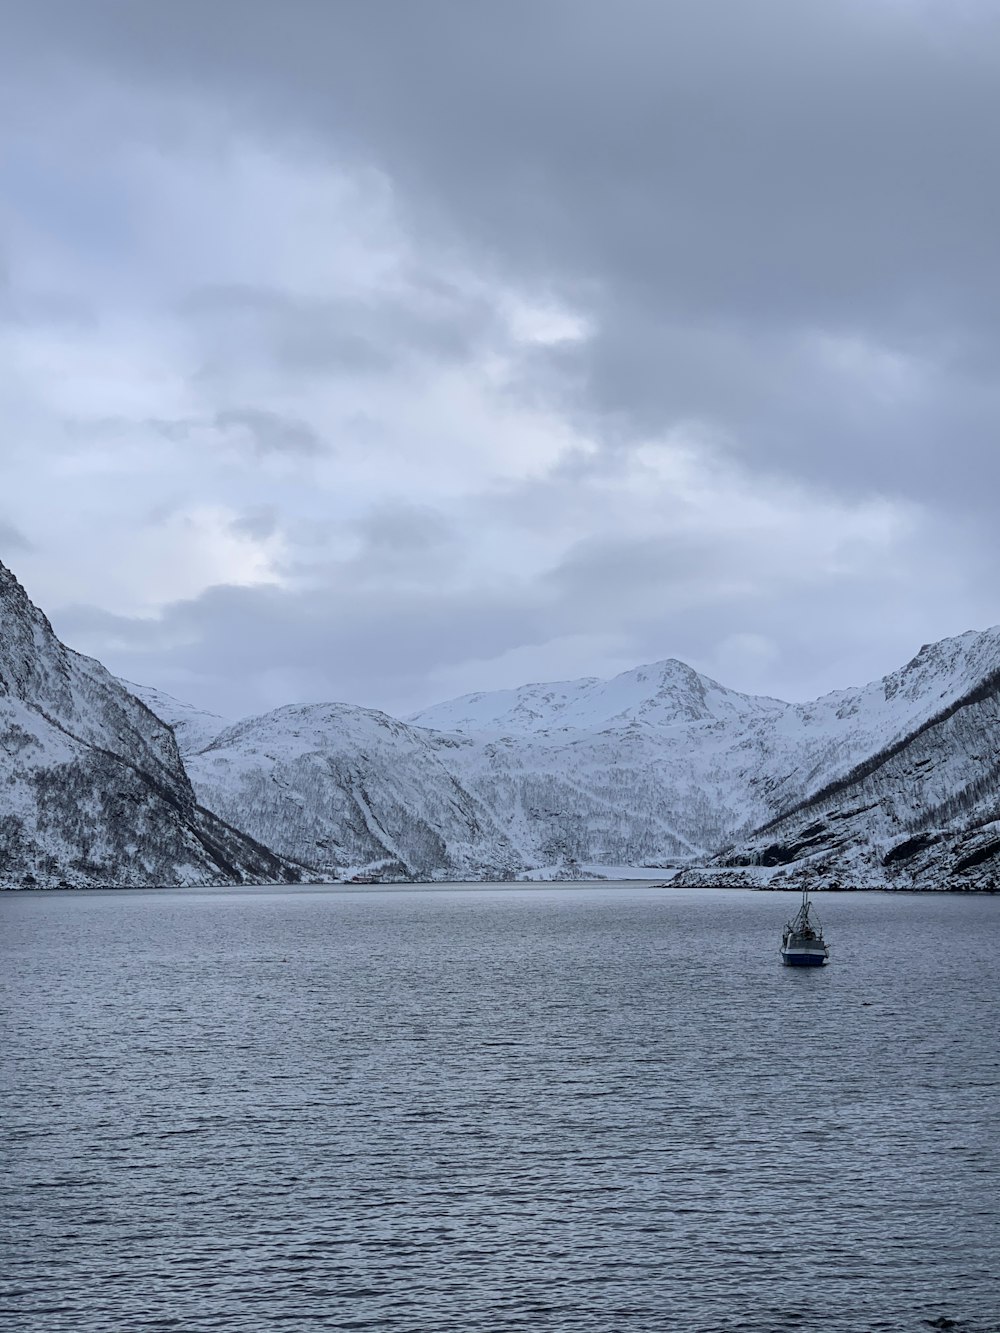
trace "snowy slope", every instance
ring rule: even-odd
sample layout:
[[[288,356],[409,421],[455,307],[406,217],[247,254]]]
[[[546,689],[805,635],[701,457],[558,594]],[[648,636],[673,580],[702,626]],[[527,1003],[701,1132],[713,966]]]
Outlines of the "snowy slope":
[[[421,710],[408,719],[411,723],[439,730],[501,735],[520,735],[563,729],[594,731],[622,727],[638,721],[662,728],[700,721],[743,723],[754,717],[781,714],[789,705],[773,699],[745,695],[729,690],[673,658],[653,664],[639,667],[608,680],[586,678],[570,682],[525,685],[513,690],[472,694]]]
[[[440,872],[482,877],[512,872],[525,862],[493,812],[455,778],[454,752],[468,742],[415,728],[373,710],[336,705],[287,706],[263,716],[247,719],[221,732],[205,749],[187,756],[187,768],[204,804],[283,854],[302,859],[328,873],[364,866],[404,875],[427,877]]]
[[[996,722],[986,706],[969,712],[961,730],[938,722],[1000,669],[1000,628],[926,647],[906,666],[877,682],[799,705],[738,694],[672,660],[638,668],[608,681],[589,679],[463,697],[422,711],[407,723],[345,704],[290,707],[232,725],[200,746],[208,730],[184,729],[185,706],[159,695],[161,714],[184,734],[187,767],[200,801],[259,840],[328,874],[361,867],[418,876],[502,876],[554,865],[645,865],[707,864],[720,853],[744,867],[762,860],[757,830],[810,805],[890,751],[901,751],[926,733],[922,746],[935,746],[935,786],[912,788],[899,765],[885,770],[897,814],[884,829],[875,818],[852,827],[852,841],[835,844],[830,860],[875,880],[900,874],[880,869],[885,850],[927,807],[985,782],[986,815],[996,780],[984,777],[997,750]]]
[[[103,884],[218,883],[295,878],[299,873],[198,805],[170,730],[98,663],[65,648],[7,568],[0,564],[0,780],[4,794],[0,811],[0,887],[26,884]]]
[[[903,737],[894,737],[847,773],[806,798],[718,857],[723,866],[752,868],[755,874],[772,882],[790,876],[824,885],[857,886],[1000,888],[1000,656],[988,635],[967,636],[923,649],[910,667],[890,678],[889,705],[921,683],[934,709]],[[965,687],[958,691],[937,689],[945,676]]]
[[[373,711],[341,704],[291,707],[232,725],[203,747],[185,749],[186,766],[202,803],[276,849],[334,874],[335,869],[394,865],[401,874],[506,875],[544,864],[595,861],[618,865],[706,858],[732,828],[750,825],[743,785],[732,780],[727,724],[710,719],[668,725],[635,721],[594,731],[534,731],[523,737],[466,736],[409,725]],[[753,719],[788,706],[747,700],[740,712]],[[183,706],[160,695],[161,714],[171,723],[186,716]],[[751,806],[763,819],[773,811],[766,800]],[[653,685],[651,701],[661,717],[665,711]]]
[[[232,724],[232,720],[187,704],[160,690],[125,680],[120,681],[129,692],[144,703],[149,710],[160,719],[168,720],[182,754],[203,748],[218,734]]]

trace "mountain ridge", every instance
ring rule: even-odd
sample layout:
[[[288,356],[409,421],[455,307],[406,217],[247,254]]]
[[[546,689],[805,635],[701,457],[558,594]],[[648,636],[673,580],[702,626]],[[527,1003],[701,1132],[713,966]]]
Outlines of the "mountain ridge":
[[[780,710],[789,706],[779,700],[737,692],[702,674],[677,659],[669,658],[638,666],[609,678],[585,677],[570,681],[536,682],[505,690],[473,692],[408,714],[406,721],[436,730],[502,732],[506,730],[593,729],[602,724],[647,721],[655,725],[674,725],[681,721],[718,720],[749,710]],[[639,687],[659,678],[659,689],[652,693]]]
[[[115,680],[100,663],[66,648],[7,568],[0,564],[0,776],[6,796],[0,815],[0,884],[229,883],[363,876],[442,880],[595,875],[631,867],[660,867],[675,882],[809,883],[830,886],[994,888],[1000,871],[1000,626],[923,645],[907,663],[878,680],[801,703],[739,693],[671,657],[617,674],[461,695],[402,718],[344,703],[294,704],[234,721],[181,702],[160,690]]]
[[[292,705],[230,725],[203,747],[186,751],[186,764],[201,801],[225,817],[241,818],[256,837],[329,874],[341,869],[448,878],[518,875],[552,865],[571,875],[582,865],[690,864],[680,875],[727,873],[738,865],[761,881],[794,873],[901,884],[917,866],[925,877],[935,869],[902,856],[885,862],[887,829],[878,843],[850,853],[839,843],[842,867],[802,850],[786,860],[763,855],[761,838],[784,821],[791,833],[796,814],[866,779],[878,755],[888,763],[944,724],[1000,667],[1000,626],[923,646],[908,663],[876,681],[799,704],[737,693],[673,659],[634,668],[606,681],[592,677],[465,695],[400,718],[346,704]],[[959,792],[982,780],[982,761],[974,757],[950,778]],[[992,715],[980,709],[985,749],[998,749]],[[900,809],[897,842],[917,814]],[[965,854],[958,852],[939,872],[950,876]],[[938,806],[950,795],[935,789]]]

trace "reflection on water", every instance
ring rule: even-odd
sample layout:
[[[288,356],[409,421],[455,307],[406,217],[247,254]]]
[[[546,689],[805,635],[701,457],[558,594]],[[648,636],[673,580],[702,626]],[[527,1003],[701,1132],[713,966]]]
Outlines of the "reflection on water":
[[[783,969],[777,951],[792,895],[635,888],[6,894],[0,903],[5,969],[5,1239],[0,1322],[31,1333],[155,1329],[585,1330],[919,1330],[950,1318],[969,1333],[998,1328],[998,1111],[997,898],[857,894],[824,897],[820,905],[833,960],[825,970]]]

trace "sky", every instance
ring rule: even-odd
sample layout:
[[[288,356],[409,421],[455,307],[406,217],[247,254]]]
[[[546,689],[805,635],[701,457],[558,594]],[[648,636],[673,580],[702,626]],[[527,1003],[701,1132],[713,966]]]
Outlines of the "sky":
[[[341,700],[403,714],[452,695],[539,680],[602,676],[672,656],[737,689],[800,700],[886,674],[930,641],[1000,622],[1000,170],[1000,7],[991,0],[418,0],[182,0],[143,6],[128,0],[0,0],[0,552],[65,641],[122,675],[232,718],[291,702]]]

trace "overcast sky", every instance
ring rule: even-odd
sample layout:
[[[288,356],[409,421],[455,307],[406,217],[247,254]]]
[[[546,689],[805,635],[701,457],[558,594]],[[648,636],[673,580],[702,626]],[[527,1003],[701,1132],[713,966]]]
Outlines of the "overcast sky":
[[[232,716],[301,700],[344,700],[401,712],[466,691],[615,671],[674,655],[737,688],[800,699],[873,678],[903,663],[923,642],[1000,622],[1000,6],[992,0],[170,0],[0,0],[0,552],[64,639],[122,674]]]

